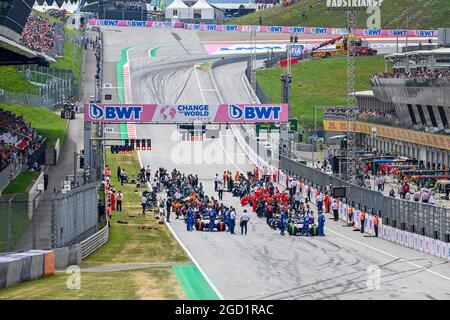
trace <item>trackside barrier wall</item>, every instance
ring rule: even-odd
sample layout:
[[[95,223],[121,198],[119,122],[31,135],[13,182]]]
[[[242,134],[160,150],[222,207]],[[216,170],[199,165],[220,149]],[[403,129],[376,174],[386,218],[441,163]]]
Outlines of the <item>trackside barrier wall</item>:
[[[349,33],[346,28],[311,27],[293,26],[270,26],[248,25],[231,25],[209,24],[198,24],[178,22],[142,21],[126,20],[104,19],[88,19],[89,26],[108,26],[131,27],[158,28],[184,28],[189,30],[206,31],[233,32],[249,32],[253,30],[263,33],[293,33],[304,34],[327,35],[341,35]],[[395,29],[355,29],[353,34],[366,37],[406,37],[404,36],[413,37],[434,38],[438,37],[438,30],[417,30]]]
[[[408,222],[413,223],[419,223],[435,230],[438,229],[442,230],[448,227],[449,213],[445,208],[434,207],[437,209],[425,214],[422,209],[420,214],[410,210],[420,210],[422,203],[412,202],[382,196],[387,199],[385,199],[388,210],[393,208],[387,219],[383,211],[379,211],[379,216],[385,219],[379,219],[378,234],[379,238],[422,252],[429,254],[442,259],[450,260],[450,243],[424,235],[403,230],[390,225],[394,219],[403,219]],[[347,198],[347,204],[337,199],[339,206],[339,219],[349,224],[351,224],[357,229],[361,229],[361,222],[360,217],[361,211],[365,211],[364,232],[373,236],[375,235],[373,220],[374,216],[365,209],[361,210],[361,206],[351,206]],[[317,185],[295,173],[289,173],[279,169],[278,182],[285,186],[287,182],[291,178],[295,178],[299,181],[297,188],[301,188],[304,198],[308,197],[312,203],[317,204],[316,197],[319,190],[323,190],[328,184],[321,186]],[[294,162],[289,159],[282,159],[281,164],[285,165],[287,160]],[[318,176],[323,173],[316,170]],[[337,183],[332,186],[342,186]],[[441,225],[442,219],[446,220]],[[330,204],[333,199],[331,197]],[[314,169],[307,167],[309,169],[314,170]]]

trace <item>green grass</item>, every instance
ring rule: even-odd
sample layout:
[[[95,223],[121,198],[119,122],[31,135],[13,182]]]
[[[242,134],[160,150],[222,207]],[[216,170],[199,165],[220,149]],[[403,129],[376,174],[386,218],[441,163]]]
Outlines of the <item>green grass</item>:
[[[107,150],[106,164],[110,166],[112,173],[111,179],[114,189],[122,191],[124,197],[123,210],[121,214],[113,210],[109,241],[100,249],[83,261],[83,266],[93,266],[132,263],[189,263],[190,261],[165,225],[159,225],[158,221],[153,213],[148,213],[144,218],[141,213],[140,199],[143,189],[137,190],[134,185],[128,184],[121,186],[117,179],[116,171],[118,166],[125,169],[129,177],[137,176],[139,168],[139,163],[135,152],[131,155],[113,155]],[[149,229],[142,230],[138,229],[138,225],[143,225],[158,229],[147,230]],[[126,221],[130,224],[118,224],[117,220]]]
[[[337,58],[306,60],[292,66],[291,115],[299,117],[299,126],[312,128],[314,121],[313,114],[315,106],[320,107],[340,105],[346,105],[347,80],[346,67],[346,57],[339,57]],[[369,76],[377,72],[384,70],[384,58],[381,56],[363,57],[356,57],[356,91],[371,89],[370,88]],[[279,103],[281,100],[280,77],[285,68],[274,67],[270,69],[261,70],[257,72],[257,80],[268,97],[270,97],[273,103]],[[320,128],[322,117],[320,110],[317,110],[317,123]]]
[[[0,88],[11,92],[26,93],[37,93],[37,88],[25,79],[19,71],[15,67],[11,66],[0,66]]]
[[[321,4],[317,4],[317,0],[298,0],[297,4],[286,7],[281,6],[277,6],[241,17],[228,22],[230,24],[258,24],[261,16],[263,25],[303,26],[320,27],[346,27],[346,11],[335,11],[326,9],[326,0],[322,0]],[[429,28],[450,27],[450,21],[448,17],[450,14],[450,8],[448,0],[385,0],[382,5],[381,10],[381,28],[388,28],[428,29]],[[361,28],[366,28],[366,22],[369,15],[362,11],[357,11],[357,26]],[[306,19],[301,17],[303,10],[307,15]]]
[[[40,134],[48,139],[47,144],[48,147],[53,146],[58,138],[60,139],[61,147],[66,139],[67,119],[61,119],[59,115],[44,108],[36,106],[24,105],[10,104],[0,103],[0,109],[3,109],[11,111],[18,115],[23,115],[26,121],[31,123],[33,128],[35,128]]]
[[[2,194],[25,193],[33,180],[35,180],[38,175],[39,174],[35,171],[22,171],[17,177],[13,179],[3,191]]]
[[[38,300],[113,300],[157,299],[160,300],[164,299],[173,300],[186,298],[171,268],[151,268],[139,270],[111,272],[81,273],[80,290],[69,290],[66,285],[69,275],[65,273],[60,273],[30,282],[26,282],[10,288],[0,290],[0,300],[13,299]]]

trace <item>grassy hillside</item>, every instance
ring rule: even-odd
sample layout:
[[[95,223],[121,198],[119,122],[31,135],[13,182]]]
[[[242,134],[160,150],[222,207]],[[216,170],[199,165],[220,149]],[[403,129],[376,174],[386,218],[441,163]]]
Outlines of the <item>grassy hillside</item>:
[[[312,60],[306,60],[298,64],[292,66],[291,115],[299,117],[299,124],[303,127],[313,127],[314,123],[313,113],[315,106],[321,107],[346,104],[346,93],[347,89],[346,84],[346,57]],[[384,58],[381,56],[363,57],[356,57],[356,68],[357,72],[356,81],[356,90],[366,90],[370,89],[369,76],[377,72],[384,70]],[[280,103],[280,77],[287,69],[276,67],[269,69],[257,71],[257,80],[266,94],[270,97],[273,103]],[[322,115],[319,108],[317,112],[317,127],[321,126]]]
[[[23,105],[0,103],[0,109],[3,109],[11,111],[19,115],[23,115],[26,121],[31,123],[33,128],[34,128],[40,133],[48,139],[47,142],[48,147],[53,146],[57,139],[59,138],[62,146],[66,136],[66,125],[68,120],[64,119],[61,119],[59,115],[44,108],[36,106]]]
[[[20,72],[18,72],[16,68],[12,66],[0,66],[0,88],[11,92],[28,93],[37,93],[37,88],[25,79]]]
[[[258,24],[261,16],[263,25],[305,26],[320,27],[346,27],[346,13],[342,12],[330,11],[326,9],[326,0],[322,0],[320,5],[316,0],[298,0],[296,4],[286,7],[280,5],[275,7],[248,15],[228,22],[230,24]],[[450,6],[448,0],[385,0],[382,5],[381,12],[382,28],[396,28],[423,29],[443,27],[450,27]],[[358,27],[365,28],[368,15],[363,11],[357,12],[357,23]],[[306,12],[307,18],[302,18],[302,11]]]

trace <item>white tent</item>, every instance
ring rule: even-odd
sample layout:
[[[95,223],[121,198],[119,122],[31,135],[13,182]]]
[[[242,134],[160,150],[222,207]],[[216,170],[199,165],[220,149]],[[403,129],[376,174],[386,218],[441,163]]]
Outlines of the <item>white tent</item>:
[[[215,12],[213,7],[205,0],[198,0],[191,8],[193,11],[193,18],[196,19],[206,19],[211,20],[215,19]]]
[[[165,10],[165,15],[166,19],[178,18],[181,19],[192,19],[192,10],[181,0],[174,0]]]

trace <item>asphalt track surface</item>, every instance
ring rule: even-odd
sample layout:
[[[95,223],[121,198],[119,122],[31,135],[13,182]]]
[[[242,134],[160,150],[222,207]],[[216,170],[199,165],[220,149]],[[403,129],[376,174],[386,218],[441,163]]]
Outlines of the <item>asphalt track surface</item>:
[[[225,233],[187,232],[182,221],[173,220],[171,226],[176,234],[220,293],[226,299],[342,299],[346,300],[387,299],[450,299],[450,268],[447,262],[379,239],[366,237],[339,222],[330,221],[327,216],[325,236],[311,238],[280,236],[278,231],[270,230],[265,222],[252,215],[247,235]],[[128,28],[105,32],[105,59],[120,59],[120,50],[132,46],[139,46],[129,51],[134,103],[185,103],[196,104],[226,102],[250,102],[249,96],[242,82],[242,74],[246,64],[238,63],[215,68],[211,73],[194,69],[194,64],[208,61],[197,34],[187,30],[143,29]],[[143,165],[149,164],[154,169],[162,166],[170,170],[174,167],[183,172],[198,174],[208,194],[214,195],[212,179],[215,173],[222,174],[224,170],[243,171],[251,170],[252,166],[243,156],[230,131],[222,127],[220,139],[201,142],[180,141],[176,125],[136,125],[137,136],[152,137],[153,151],[139,152]],[[225,192],[223,202],[242,210],[238,200]],[[374,267],[379,268],[380,276],[379,286],[372,285],[370,272]],[[150,59],[148,50],[159,46],[168,46],[159,48],[156,57]]]

